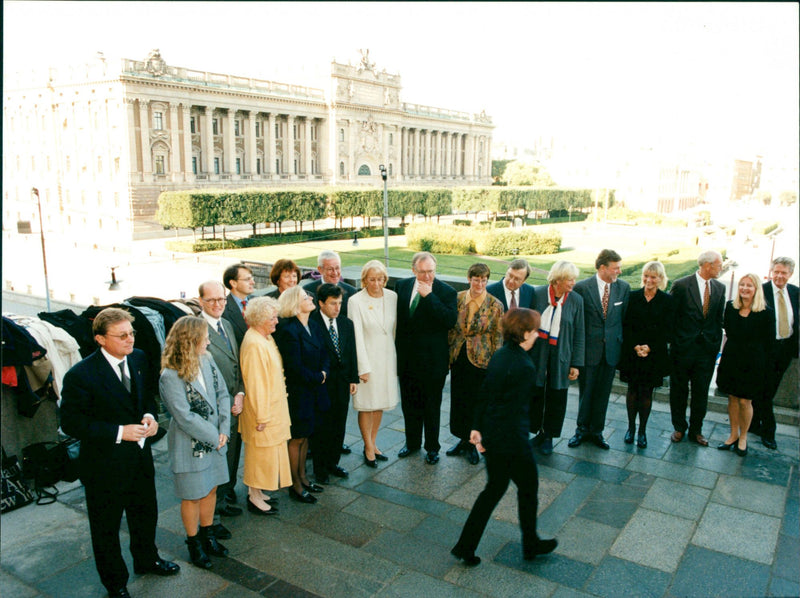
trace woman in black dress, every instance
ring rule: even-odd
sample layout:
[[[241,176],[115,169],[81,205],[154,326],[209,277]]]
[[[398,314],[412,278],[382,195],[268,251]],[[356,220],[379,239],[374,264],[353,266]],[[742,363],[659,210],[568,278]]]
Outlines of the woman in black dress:
[[[672,297],[664,291],[667,283],[667,276],[663,265],[657,261],[651,261],[644,266],[642,273],[642,288],[631,293],[628,307],[623,325],[623,337],[622,354],[619,365],[620,379],[628,385],[626,400],[629,426],[623,441],[627,444],[633,444],[635,435],[638,448],[647,448],[646,426],[651,411],[653,390],[663,385],[663,378],[669,374],[670,366],[667,347],[672,319]],[[636,420],[638,414],[639,430],[636,437]]]
[[[726,304],[724,319],[726,338],[717,372],[717,388],[728,395],[728,411],[731,431],[727,440],[717,447],[721,450],[733,450],[739,457],[747,454],[747,433],[753,416],[752,401],[762,398],[769,354],[775,334],[775,324],[774,313],[766,304],[759,278],[754,274],[746,274],[739,281],[735,298]]]
[[[505,493],[511,479],[517,485],[519,517],[522,534],[523,558],[529,561],[538,555],[550,553],[558,546],[555,539],[540,539],[536,532],[536,524],[538,501],[538,472],[529,441],[529,405],[536,369],[528,353],[537,338],[541,315],[534,310],[523,308],[509,310],[502,320],[503,345],[491,358],[477,401],[470,441],[485,456],[488,479],[486,487],[478,497],[466,522],[460,537],[450,553],[464,561],[467,566],[479,565],[480,559],[474,553],[493,510]]]

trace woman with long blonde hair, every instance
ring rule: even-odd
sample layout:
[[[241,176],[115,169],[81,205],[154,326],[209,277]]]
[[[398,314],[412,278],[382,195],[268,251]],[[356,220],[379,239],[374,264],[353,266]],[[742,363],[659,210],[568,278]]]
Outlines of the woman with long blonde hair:
[[[226,557],[229,551],[218,542],[213,530],[213,521],[217,486],[229,481],[226,457],[228,436],[226,431],[230,429],[230,398],[222,376],[213,360],[207,352],[209,341],[207,324],[203,318],[185,315],[174,323],[167,338],[162,358],[162,371],[159,384],[160,396],[172,417],[168,442],[171,468],[173,472],[176,494],[181,500],[181,518],[186,531],[190,560],[196,566],[207,569],[213,566],[208,555]]]

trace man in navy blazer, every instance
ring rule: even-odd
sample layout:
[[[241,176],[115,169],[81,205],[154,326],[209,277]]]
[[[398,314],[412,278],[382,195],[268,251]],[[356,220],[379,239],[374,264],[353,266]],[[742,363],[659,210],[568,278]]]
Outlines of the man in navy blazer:
[[[487,285],[487,292],[501,301],[506,312],[510,306],[516,303],[516,307],[532,308],[534,289],[532,286],[526,283],[531,271],[529,264],[526,260],[520,258],[512,261],[509,265],[503,280]]]
[[[320,285],[326,283],[336,285],[343,291],[342,298],[341,315],[347,317],[347,304],[350,297],[358,290],[351,285],[341,280],[341,260],[339,256],[336,252],[329,250],[323,250],[318,257],[318,269],[322,278],[303,285],[305,291],[316,294]]]
[[[107,308],[98,313],[93,323],[93,332],[100,349],[71,368],[65,376],[62,391],[61,420],[63,431],[81,441],[79,464],[80,478],[84,486],[95,562],[102,583],[112,597],[130,597],[127,589],[128,571],[121,553],[119,530],[123,511],[126,516],[131,540],[130,545],[135,572],[169,575],[179,572],[178,565],[160,558],[154,541],[158,513],[154,478],[155,474],[149,439],[156,436],[158,424],[154,417],[156,406],[145,354],[134,348],[133,318],[126,310]]]
[[[239,347],[248,328],[243,315],[246,308],[247,298],[254,292],[255,282],[251,269],[241,264],[234,264],[226,269],[223,274],[223,284],[231,293],[228,295],[223,317],[233,325],[237,345]]]
[[[599,253],[595,263],[597,274],[577,283],[573,290],[583,298],[585,337],[585,351],[584,366],[579,373],[579,408],[576,432],[567,445],[572,448],[577,447],[586,437],[600,448],[608,451],[610,447],[602,436],[609,398],[617,365],[621,356],[623,321],[629,300],[630,288],[628,283],[617,278],[621,272],[621,257],[615,250],[605,249]]]
[[[788,283],[794,271],[795,261],[788,257],[776,257],[772,263],[770,273],[771,281],[764,283],[762,287],[766,303],[775,313],[776,328],[775,341],[768,371],[763,400],[753,400],[753,420],[749,432],[761,435],[763,445],[774,450],[778,448],[775,439],[776,424],[773,409],[773,401],[783,376],[793,358],[798,357],[799,342],[798,325],[798,297],[800,289],[796,286]]]
[[[429,465],[439,462],[439,433],[442,392],[449,368],[449,355],[448,332],[457,322],[457,293],[453,288],[435,278],[436,268],[435,256],[427,252],[417,252],[412,259],[412,271],[415,276],[398,281],[395,288],[397,295],[397,319],[395,343],[397,348],[398,374],[400,379],[401,403],[405,425],[406,445],[398,452],[398,457],[404,458],[421,449],[424,428],[426,461]]]
[[[707,251],[698,255],[698,272],[673,282],[670,293],[673,297],[674,310],[672,328],[673,339],[670,348],[671,365],[670,390],[670,408],[674,431],[671,436],[672,442],[680,442],[687,433],[690,441],[702,446],[708,446],[708,441],[702,434],[702,425],[707,409],[708,392],[721,344],[725,303],[725,286],[717,280],[722,268],[722,257],[717,251]],[[691,405],[690,420],[686,421],[686,412],[691,384]]]
[[[352,321],[342,314],[343,294],[342,288],[334,284],[324,283],[317,288],[316,298],[319,308],[310,314],[310,319],[315,319],[320,325],[326,348],[330,358],[330,368],[326,384],[330,401],[330,408],[322,417],[323,422],[310,438],[316,481],[322,484],[328,483],[330,474],[343,479],[350,475],[339,463],[345,432],[350,397],[355,394],[359,380],[358,374],[355,333]]]

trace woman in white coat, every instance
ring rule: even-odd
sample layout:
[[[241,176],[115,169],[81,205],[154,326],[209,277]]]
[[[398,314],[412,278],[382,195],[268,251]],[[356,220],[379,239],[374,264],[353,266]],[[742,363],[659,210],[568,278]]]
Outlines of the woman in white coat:
[[[377,447],[376,440],[382,417],[383,411],[393,409],[399,401],[399,387],[395,343],[397,294],[385,288],[388,278],[387,270],[380,261],[372,260],[363,265],[361,276],[362,290],[350,297],[348,304],[348,317],[353,321],[356,341],[358,368],[360,383],[353,399],[353,407],[358,413],[358,421],[364,444],[364,461],[370,467],[377,467],[377,461],[389,460]]]

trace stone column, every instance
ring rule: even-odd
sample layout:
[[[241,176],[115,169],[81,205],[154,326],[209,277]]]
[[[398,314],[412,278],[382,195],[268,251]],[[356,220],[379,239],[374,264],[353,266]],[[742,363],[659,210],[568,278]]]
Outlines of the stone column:
[[[485,150],[485,160],[487,172],[486,171],[485,176],[491,178],[492,173],[491,150],[491,137],[487,135],[486,137]]]
[[[287,131],[284,140],[284,146],[283,150],[284,158],[284,166],[285,170],[289,175],[289,179],[294,180],[296,176],[294,167],[294,143],[295,139],[294,134],[294,123],[295,117],[292,115],[287,115]]]
[[[247,111],[248,122],[246,143],[247,151],[247,165],[245,171],[249,174],[254,176],[257,172],[257,155],[256,132],[256,124],[258,112],[254,110]]]
[[[418,176],[422,174],[422,164],[421,159],[422,155],[421,148],[421,132],[419,128],[415,129],[414,146],[414,174]]]
[[[431,132],[429,129],[425,131],[423,150],[424,156],[422,162],[422,174],[426,179],[431,173]]]
[[[178,181],[182,167],[181,160],[181,151],[178,120],[178,104],[169,103],[169,122],[171,143],[170,152],[170,165],[171,179],[174,183]]]
[[[474,176],[474,145],[475,139],[473,135],[465,135],[466,142],[465,155],[465,175],[468,180],[472,180]]]
[[[311,129],[314,119],[308,116],[304,118],[305,132],[305,146],[304,150],[305,162],[305,173],[307,179],[311,179],[312,171],[312,142]]]
[[[451,139],[450,135],[446,132],[442,132],[443,141],[442,156],[442,168],[441,173],[443,177],[449,176],[449,161],[451,153],[450,148]]]
[[[138,146],[137,140],[141,138],[135,134],[136,129],[135,124],[135,104],[136,100],[126,96],[125,101],[127,108],[128,135],[129,145],[128,149],[129,153],[129,171],[132,176],[136,172],[136,181],[141,181],[142,164],[137,150]],[[62,122],[62,119],[59,115],[58,122]],[[10,126],[7,130],[10,130]]]
[[[222,173],[231,174],[235,173],[235,165],[236,149],[234,133],[234,127],[235,109],[228,108],[223,127],[223,165]]]
[[[461,147],[462,145],[462,139],[464,135],[458,132],[455,137],[455,171],[456,177],[461,178],[463,175],[463,156]]]
[[[149,135],[150,126],[148,105],[150,101],[139,99],[140,127],[142,170],[143,180],[148,181],[152,178],[152,155],[150,146]]]
[[[318,119],[317,155],[318,173],[322,178],[323,182],[326,182],[331,173],[328,162],[329,158],[327,151],[330,147],[330,152],[335,156],[335,141],[331,140],[330,133],[331,128],[327,119]]]
[[[213,118],[214,106],[208,105],[205,108],[205,114],[203,130],[201,132],[201,139],[203,143],[202,149],[205,174],[209,176],[214,175],[214,149]]]
[[[267,175],[277,174],[274,163],[275,161],[275,139],[274,135],[275,125],[275,117],[274,113],[269,113],[265,135],[264,150],[264,174]]]
[[[437,131],[436,135],[435,154],[435,173],[437,177],[442,178],[442,135],[441,131]]]
[[[182,168],[184,181],[194,181],[195,179],[192,169],[192,138],[190,121],[191,113],[191,105],[185,103],[181,105],[182,128],[183,134],[183,164]],[[201,167],[198,163],[198,169]]]

